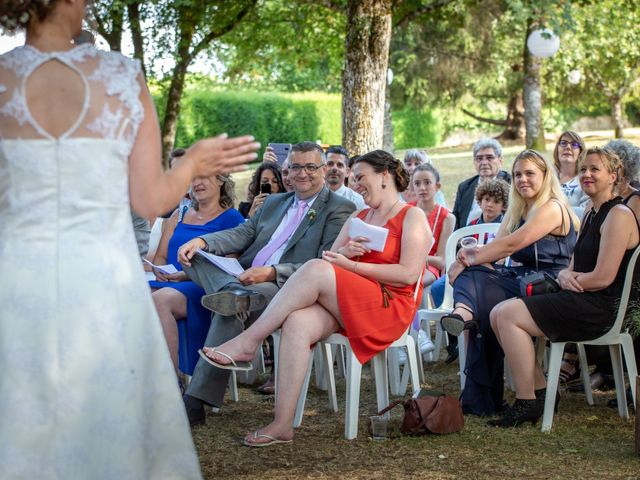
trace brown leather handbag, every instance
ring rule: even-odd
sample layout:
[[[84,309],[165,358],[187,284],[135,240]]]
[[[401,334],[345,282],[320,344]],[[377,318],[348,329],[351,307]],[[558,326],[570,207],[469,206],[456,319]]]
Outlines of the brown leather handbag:
[[[400,400],[393,402],[388,406],[379,412],[378,415],[382,415],[399,404],[403,404],[405,411],[400,431],[406,435],[425,435],[430,433],[439,434],[458,432],[462,430],[464,426],[464,418],[459,400],[452,396],[426,396],[404,400]]]

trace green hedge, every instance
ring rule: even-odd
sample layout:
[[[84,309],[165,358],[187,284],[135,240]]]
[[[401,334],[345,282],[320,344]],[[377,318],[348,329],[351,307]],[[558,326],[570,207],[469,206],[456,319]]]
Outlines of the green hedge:
[[[230,135],[252,134],[264,147],[268,142],[283,143],[293,143],[304,140],[319,141],[328,144],[340,144],[342,136],[341,113],[341,95],[312,92],[286,94],[288,93],[222,90],[217,86],[194,83],[187,88],[182,98],[175,143],[176,147],[185,147],[202,138],[226,132]],[[395,147],[399,149],[431,147],[439,144],[442,134],[442,123],[433,111],[426,110],[418,111],[407,108],[392,115],[394,128]],[[166,91],[161,84],[154,84],[151,89],[156,107],[161,117],[166,103]]]
[[[400,150],[414,148],[423,148],[436,146],[441,141],[442,133],[442,123],[433,111],[427,109],[421,110],[406,108],[400,111],[392,112],[392,121],[394,129],[394,140],[395,148]]]

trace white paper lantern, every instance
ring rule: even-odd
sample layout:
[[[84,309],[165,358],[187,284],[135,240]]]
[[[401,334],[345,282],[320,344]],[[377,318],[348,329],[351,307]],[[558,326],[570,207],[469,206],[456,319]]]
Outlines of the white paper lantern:
[[[560,45],[560,38],[548,29],[539,29],[532,32],[527,39],[527,46],[532,55],[539,57],[546,58],[550,57],[556,53]]]
[[[576,85],[580,83],[582,76],[581,71],[577,69],[571,70],[568,74],[567,78],[569,83],[573,85]]]

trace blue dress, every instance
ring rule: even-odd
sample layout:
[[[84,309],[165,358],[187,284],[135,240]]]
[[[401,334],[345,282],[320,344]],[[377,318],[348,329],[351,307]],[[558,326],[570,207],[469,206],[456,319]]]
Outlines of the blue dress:
[[[466,382],[461,397],[463,412],[481,415],[491,415],[498,412],[503,408],[504,372],[504,354],[491,328],[489,315],[494,306],[505,300],[520,296],[519,277],[537,271],[550,273],[555,277],[560,270],[568,267],[577,236],[572,222],[566,236],[547,235],[536,242],[538,258],[536,263],[534,244],[530,245],[512,254],[511,259],[523,265],[514,267],[495,266],[495,270],[480,265],[467,268],[454,281],[454,305],[460,302],[470,307],[474,312],[473,317],[479,327],[477,335],[469,335],[465,368]],[[525,223],[521,219],[520,226]]]
[[[201,298],[206,293],[203,289],[192,281],[174,282],[149,281],[149,287],[158,289],[166,287],[176,289],[187,297],[187,318],[178,320],[179,338],[179,370],[191,376],[199,357],[197,350],[203,346],[210,326],[211,313],[200,304]],[[167,262],[175,266],[177,270],[182,271],[182,267],[177,258],[177,252],[180,246],[194,238],[207,234],[233,228],[246,221],[236,209],[228,209],[220,215],[204,225],[197,225],[187,224],[179,221],[168,244],[167,255]]]

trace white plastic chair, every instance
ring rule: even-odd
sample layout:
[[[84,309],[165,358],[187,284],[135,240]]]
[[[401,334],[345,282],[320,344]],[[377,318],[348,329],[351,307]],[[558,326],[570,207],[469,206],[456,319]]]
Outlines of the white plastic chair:
[[[444,300],[439,308],[423,309],[418,311],[421,327],[424,331],[429,331],[431,322],[435,322],[436,336],[434,344],[435,348],[432,353],[432,357],[435,361],[439,360],[442,343],[446,341],[446,333],[441,329],[440,320],[443,315],[453,312],[453,288],[448,281],[445,284]],[[488,223],[464,227],[453,232],[448,239],[445,248],[445,276],[447,268],[456,260],[457,247],[458,243],[462,238],[475,235],[478,235],[478,245],[484,244],[485,234],[496,234],[499,228],[500,224],[494,223]],[[458,338],[458,345],[461,389],[464,389],[465,377],[464,371],[466,356],[466,346],[464,332]]]
[[[346,381],[345,432],[345,438],[350,440],[357,437],[360,388],[362,367],[352,350],[348,338],[340,334],[333,334],[317,344],[322,350],[324,361],[324,369],[327,380],[330,407],[333,411],[337,411],[337,402],[333,364],[332,346],[339,345],[343,347],[346,352],[346,369],[345,373]],[[381,410],[389,404],[389,373],[387,365],[387,351],[393,347],[405,347],[407,351],[407,360],[409,364],[414,398],[418,395],[420,388],[418,369],[418,362],[414,338],[409,334],[410,326],[401,336],[386,349],[373,357],[372,362],[375,384],[378,410]],[[313,355],[311,355],[306,377],[298,400],[293,428],[300,426],[302,420],[312,365]],[[422,285],[422,275],[416,283],[414,294],[414,302]]]
[[[622,347],[627,367],[634,405],[636,405],[636,382],[637,370],[632,339],[628,332],[622,331],[632,285],[634,271],[637,259],[640,253],[640,247],[637,247],[631,258],[626,271],[624,284],[615,322],[609,331],[597,339],[577,343],[582,369],[582,379],[588,404],[594,405],[591,388],[584,345],[609,345],[617,396],[618,410],[621,417],[629,418],[625,390],[623,365],[620,347]],[[550,342],[550,351],[548,377],[542,426],[542,432],[550,431],[552,426],[555,401],[562,359],[566,343],[571,341],[563,342]]]

